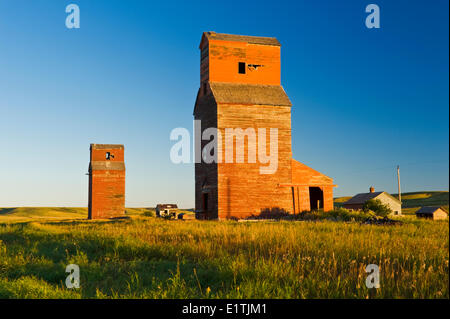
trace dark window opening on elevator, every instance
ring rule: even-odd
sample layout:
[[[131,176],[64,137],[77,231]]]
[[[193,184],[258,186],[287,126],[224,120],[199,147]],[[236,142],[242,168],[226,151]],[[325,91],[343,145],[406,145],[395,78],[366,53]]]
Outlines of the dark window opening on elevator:
[[[209,209],[208,204],[209,206],[208,199],[209,199],[208,196],[209,194],[208,193],[204,193],[203,196],[203,210],[204,212],[208,212]]]
[[[246,63],[244,62],[239,62],[238,65],[238,73],[241,74],[245,74],[246,72]]]
[[[110,160],[114,158],[114,155],[109,152],[106,152],[106,160]]]
[[[248,68],[250,71],[254,71],[261,67],[263,67],[263,65],[257,64],[248,64]]]

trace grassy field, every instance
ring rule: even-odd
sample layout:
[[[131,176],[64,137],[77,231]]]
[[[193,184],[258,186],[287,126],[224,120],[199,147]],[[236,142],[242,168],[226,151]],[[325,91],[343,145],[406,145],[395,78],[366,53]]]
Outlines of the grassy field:
[[[380,226],[328,221],[300,222],[222,222],[165,220],[143,215],[147,209],[129,209],[129,219],[87,221],[85,208],[18,208],[0,210],[0,298],[449,298],[449,221],[430,221],[418,220],[413,217],[403,217],[404,224],[399,226]],[[81,289],[69,291],[64,284],[66,278],[65,267],[69,264],[79,264],[81,273]],[[368,290],[365,286],[365,267],[371,263],[379,265],[381,288]]]

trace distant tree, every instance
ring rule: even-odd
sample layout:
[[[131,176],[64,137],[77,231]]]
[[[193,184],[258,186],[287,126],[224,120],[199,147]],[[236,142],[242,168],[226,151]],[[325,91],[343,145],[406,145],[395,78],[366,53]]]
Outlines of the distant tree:
[[[362,210],[366,212],[371,211],[372,211],[378,216],[385,217],[392,213],[393,212],[389,206],[385,204],[384,204],[378,199],[370,199],[364,203]]]
[[[150,210],[146,209],[144,212],[144,216],[151,217],[155,217],[156,215],[156,214],[154,210]]]

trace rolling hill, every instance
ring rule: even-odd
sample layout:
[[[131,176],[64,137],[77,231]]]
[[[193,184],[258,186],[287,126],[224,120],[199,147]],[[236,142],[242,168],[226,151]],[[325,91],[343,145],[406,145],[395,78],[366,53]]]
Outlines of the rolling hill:
[[[81,219],[86,219],[88,216],[88,207],[10,207],[8,208],[0,208],[0,222],[21,222],[39,219],[54,220]],[[155,208],[125,208],[125,216],[136,216],[138,215],[155,216]],[[189,212],[186,210],[180,209],[180,212]]]
[[[87,207],[14,207],[10,208],[0,208],[0,221],[26,221],[32,219],[83,219],[87,218]],[[418,208],[424,206],[445,206],[448,210],[449,200],[449,191],[424,191],[420,192],[402,193],[402,206],[405,210],[405,212],[413,213]],[[150,213],[154,213],[154,208],[126,208],[126,215],[130,216],[135,215],[142,215]],[[344,197],[339,197],[334,199],[334,203],[336,207],[341,207],[344,202],[351,198],[349,195]],[[396,198],[398,194],[390,194]]]

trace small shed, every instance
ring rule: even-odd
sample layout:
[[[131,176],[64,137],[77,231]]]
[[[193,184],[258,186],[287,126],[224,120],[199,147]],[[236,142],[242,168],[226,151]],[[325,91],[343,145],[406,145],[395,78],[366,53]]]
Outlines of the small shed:
[[[178,208],[176,204],[157,204],[156,209],[156,216],[161,217],[170,217],[168,216],[175,218],[177,217]]]
[[[424,206],[426,207],[422,207],[415,213],[417,218],[424,218],[436,220],[442,220],[447,219],[448,215],[446,211],[443,207],[435,206]]]
[[[291,163],[291,170],[292,184],[288,184],[291,188],[294,214],[304,211],[320,210],[327,211],[332,210],[334,205],[333,200],[333,188],[337,186],[333,184],[333,179],[292,158]]]
[[[351,209],[356,210],[362,209],[363,205],[370,199],[378,199],[384,204],[390,207],[393,212],[393,215],[402,215],[401,208],[401,202],[396,198],[384,191],[379,192],[375,192],[374,188],[370,187],[369,193],[361,193],[356,195],[344,203],[343,202],[343,207],[347,209]]]

